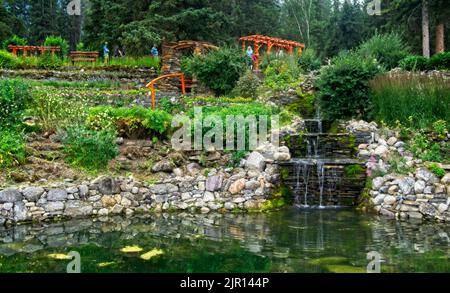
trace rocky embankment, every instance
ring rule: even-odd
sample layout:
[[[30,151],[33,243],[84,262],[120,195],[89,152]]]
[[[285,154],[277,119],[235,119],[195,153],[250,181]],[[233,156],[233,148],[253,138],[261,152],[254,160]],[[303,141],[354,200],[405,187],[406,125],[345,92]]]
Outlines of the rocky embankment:
[[[177,210],[206,213],[213,211],[227,212],[238,210],[259,210],[264,209],[267,202],[276,187],[276,183],[279,179],[277,161],[286,161],[291,159],[288,147],[276,147],[270,144],[266,144],[250,154],[247,159],[242,161],[240,168],[212,168],[203,174],[198,163],[190,163],[182,168],[183,172],[176,170],[167,178],[160,182],[152,184],[138,181],[133,178],[102,176],[94,180],[79,183],[67,181],[62,184],[57,184],[46,186],[11,187],[0,191],[0,224],[30,221],[41,221],[54,218],[71,218],[95,216],[103,216],[123,214],[130,215],[137,213],[172,211]]]
[[[381,131],[375,123],[369,123],[362,121],[353,121],[347,125],[347,129],[358,137],[370,137],[366,144],[359,145],[359,157],[366,160],[369,174],[372,178],[369,191],[371,204],[376,212],[391,218],[404,219],[424,219],[450,222],[450,173],[446,173],[443,177],[439,178],[427,168],[427,162],[414,158],[404,142],[399,139],[396,132],[388,130]],[[402,174],[396,173],[391,166],[395,161],[400,162],[405,170]],[[398,160],[392,160],[395,156]]]

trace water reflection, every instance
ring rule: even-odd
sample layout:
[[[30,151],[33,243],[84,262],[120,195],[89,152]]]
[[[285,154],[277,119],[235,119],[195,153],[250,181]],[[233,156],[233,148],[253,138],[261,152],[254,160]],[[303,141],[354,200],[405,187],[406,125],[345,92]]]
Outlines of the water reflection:
[[[85,271],[202,272],[254,272],[351,272],[364,270],[367,264],[366,256],[369,251],[376,251],[382,254],[384,261],[381,269],[386,272],[411,271],[450,271],[448,259],[450,227],[433,223],[396,222],[385,219],[358,214],[352,210],[303,210],[289,209],[284,211],[267,214],[218,214],[204,215],[172,214],[145,216],[130,218],[81,219],[60,223],[47,223],[0,228],[0,271],[64,271],[64,264],[48,258],[48,254],[56,252],[65,253],[71,250],[80,251]],[[126,245],[139,245],[145,249],[162,248],[166,254],[151,262],[144,262],[136,257],[125,257],[119,250]],[[105,269],[99,269],[98,263],[107,261],[115,264]]]

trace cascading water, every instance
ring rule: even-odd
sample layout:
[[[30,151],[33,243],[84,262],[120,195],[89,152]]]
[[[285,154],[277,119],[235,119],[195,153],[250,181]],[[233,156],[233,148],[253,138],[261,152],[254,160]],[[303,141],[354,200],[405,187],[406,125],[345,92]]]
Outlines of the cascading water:
[[[317,163],[317,173],[318,181],[320,196],[319,208],[323,208],[323,195],[325,176],[325,169],[324,162],[321,160],[317,160],[316,165]]]
[[[308,162],[304,160],[298,160],[295,162],[296,182],[296,189],[295,187],[296,196],[295,201],[297,205],[300,205],[304,207],[308,207],[308,189],[310,170],[310,166]],[[304,199],[303,203],[302,205],[301,199],[301,195],[302,185],[304,189],[303,199]],[[303,178],[303,182],[301,182],[301,178]]]

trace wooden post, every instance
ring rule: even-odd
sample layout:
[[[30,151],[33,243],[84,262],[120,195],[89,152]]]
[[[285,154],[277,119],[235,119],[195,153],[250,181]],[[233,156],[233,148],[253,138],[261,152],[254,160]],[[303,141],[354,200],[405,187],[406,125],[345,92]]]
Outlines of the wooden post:
[[[247,42],[243,41],[242,46],[243,52],[246,52],[246,43]]]
[[[183,96],[186,95],[186,89],[185,78],[184,74],[181,74],[181,80],[182,88],[182,92]]]
[[[152,101],[152,109],[155,110],[155,97],[156,99],[155,94],[154,84],[152,81],[151,85],[151,89]]]
[[[259,52],[260,46],[259,42],[255,42],[254,49],[254,54],[256,58],[255,65],[254,63],[254,68],[255,70],[259,70],[259,59],[260,55]]]

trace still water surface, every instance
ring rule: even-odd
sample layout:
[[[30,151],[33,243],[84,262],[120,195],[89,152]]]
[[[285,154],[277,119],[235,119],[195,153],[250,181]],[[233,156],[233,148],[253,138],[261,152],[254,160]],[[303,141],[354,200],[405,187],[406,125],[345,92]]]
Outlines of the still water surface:
[[[285,210],[266,214],[242,214],[194,216],[186,214],[178,214],[97,220],[88,219],[48,224],[24,225],[0,229],[0,272],[65,272],[69,261],[65,257],[71,250],[81,253],[81,272],[366,272],[368,252],[375,251],[382,255],[381,272],[450,272],[450,226],[431,223],[398,222],[377,217],[359,214],[351,209],[329,210],[301,210],[290,208]],[[123,253],[125,247],[136,252]]]

